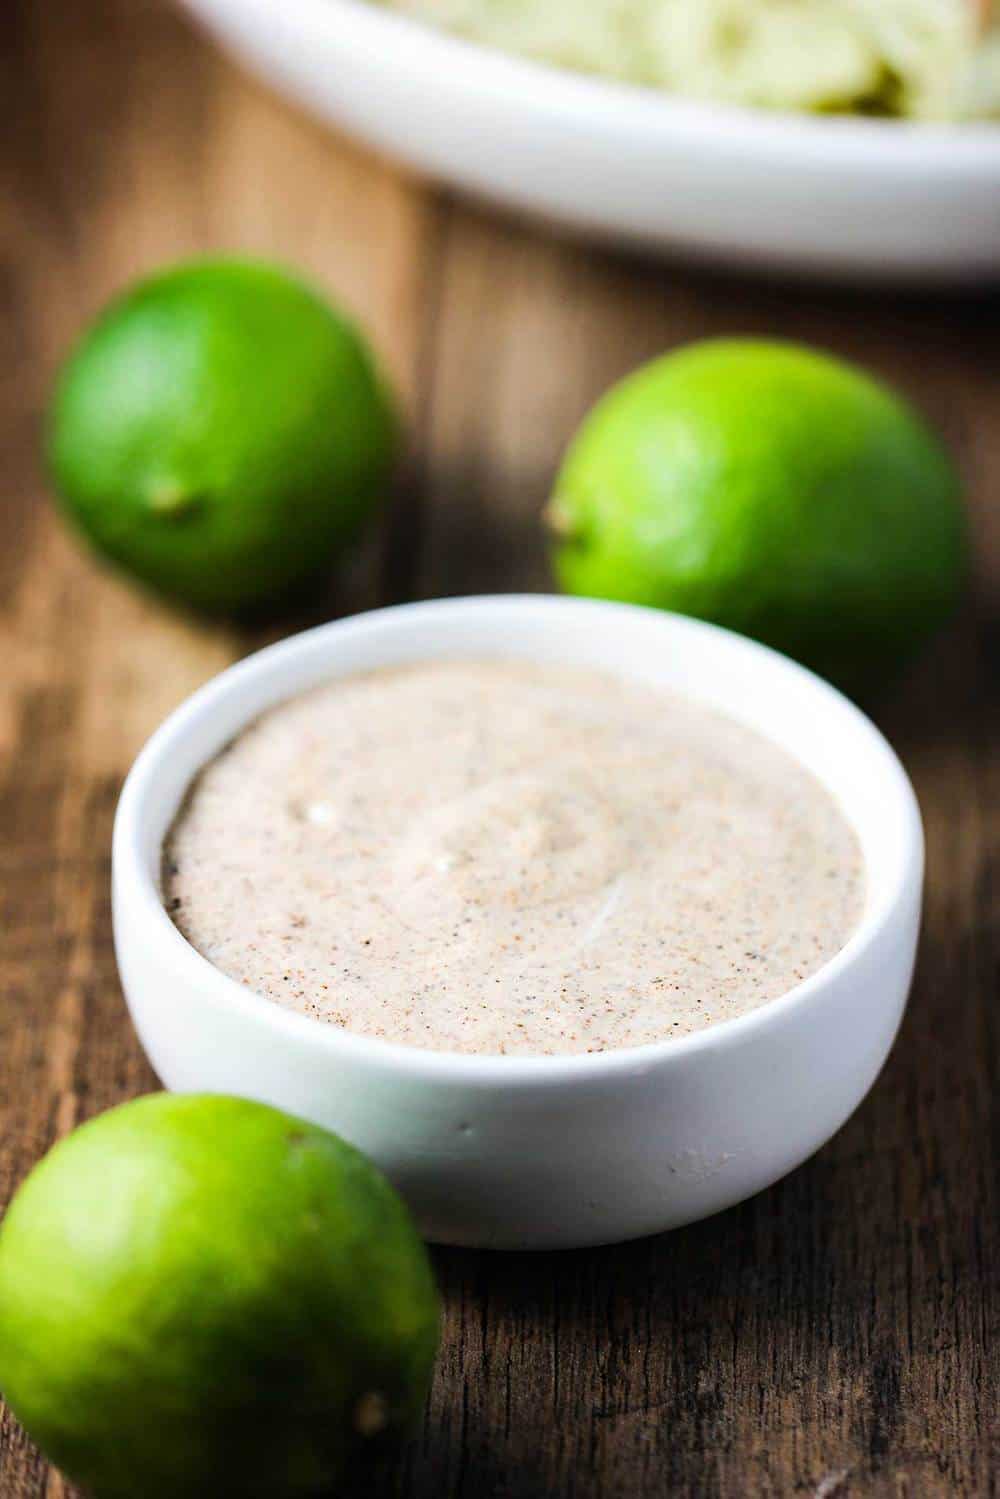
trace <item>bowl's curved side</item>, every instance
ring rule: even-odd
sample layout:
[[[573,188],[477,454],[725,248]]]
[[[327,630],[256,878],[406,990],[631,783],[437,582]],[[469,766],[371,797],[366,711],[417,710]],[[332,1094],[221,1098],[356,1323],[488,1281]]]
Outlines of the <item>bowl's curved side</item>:
[[[173,970],[170,954],[144,938],[128,886],[117,880],[114,895],[116,946],[125,994],[140,1038],[161,1079],[173,1090],[226,1092],[261,1099],[330,1128],[365,1150],[403,1193],[423,1234],[434,1242],[518,1250],[568,1248],[615,1242],[669,1229],[725,1209],[771,1184],[818,1149],[852,1113],[873,1083],[892,1045],[910,983],[920,904],[912,897],[859,962],[813,995],[807,1005],[787,1011],[715,1048],[633,1061],[627,1071],[557,1078],[521,1073],[510,1088],[458,1068],[451,1076],[401,1076],[390,1057],[338,1055],[221,1002],[216,984],[197,985]]]
[[[603,237],[809,271],[901,277],[979,278],[1000,275],[1000,131],[992,127],[929,128],[881,122],[774,117],[675,101],[635,88],[579,77],[455,39],[355,0],[183,0],[208,28],[255,72],[329,121],[442,180],[484,197]]]
[[[696,621],[595,601],[509,596],[404,606],[326,626],[270,648],[218,677],[172,716],[144,749],[124,789],[115,826],[113,900],[116,950],[126,998],[142,1043],[161,1078],[171,1089],[221,1091],[260,1098],[336,1130],[369,1154],[402,1190],[426,1235],[437,1241],[490,1247],[553,1248],[612,1242],[668,1228],[725,1208],[768,1185],[812,1153],[841,1125],[870,1087],[891,1046],[908,992],[919,922],[923,855],[918,811],[903,771],[875,729],[833,689],[769,650]],[[163,909],[154,884],[162,837],[193,774],[230,736],[265,706],[329,675],[420,656],[489,653],[498,649],[658,675],[699,695],[707,680],[751,718],[764,707],[776,737],[840,783],[845,805],[862,824],[873,888],[860,929],[842,953],[788,996],[691,1037],[597,1056],[514,1059],[435,1054],[350,1035],[260,1000],[216,970],[184,941]]]

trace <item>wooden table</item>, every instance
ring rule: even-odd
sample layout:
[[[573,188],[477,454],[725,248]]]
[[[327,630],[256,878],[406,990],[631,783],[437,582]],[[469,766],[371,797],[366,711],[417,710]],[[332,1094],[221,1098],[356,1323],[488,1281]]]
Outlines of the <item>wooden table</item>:
[[[189,690],[264,637],[192,623],[141,597],[85,559],[52,514],[38,460],[39,424],[56,362],[86,318],[131,277],[164,260],[220,246],[294,260],[366,324],[409,409],[411,443],[389,525],[337,578],[325,606],[330,617],[384,600],[548,584],[537,518],[561,448],[588,406],[608,384],[646,357],[692,337],[734,331],[800,336],[858,358],[908,391],[950,438],[964,468],[977,545],[975,594],[964,618],[877,712],[916,781],[930,839],[927,926],[912,1005],[892,1059],[870,1098],[831,1144],[779,1186],[715,1220],[667,1236],[600,1252],[531,1256],[438,1252],[447,1310],[443,1349],[424,1431],[399,1468],[389,1492],[412,1499],[651,1499],[662,1496],[997,1494],[1000,1252],[997,1211],[998,980],[1000,976],[1000,494],[1000,319],[990,297],[849,293],[650,264],[580,248],[459,203],[329,135],[239,77],[166,6],[147,0],[8,0],[0,93],[7,110],[2,179],[4,357],[0,366],[4,525],[0,559],[0,816],[3,898],[0,1006],[0,1199],[59,1134],[117,1101],[156,1086],[123,1010],[111,948],[107,887],[111,820],[122,777],[145,735]],[[66,1492],[8,1415],[0,1419],[0,1497],[9,1499]]]

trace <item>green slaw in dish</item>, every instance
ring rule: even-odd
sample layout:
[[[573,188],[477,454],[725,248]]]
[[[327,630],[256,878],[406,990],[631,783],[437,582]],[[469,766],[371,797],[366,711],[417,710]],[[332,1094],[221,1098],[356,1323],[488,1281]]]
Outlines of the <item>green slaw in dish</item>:
[[[380,0],[393,9],[471,39],[571,69],[603,75],[693,98],[788,111],[862,114],[941,121],[1000,117],[1000,4],[995,0]]]

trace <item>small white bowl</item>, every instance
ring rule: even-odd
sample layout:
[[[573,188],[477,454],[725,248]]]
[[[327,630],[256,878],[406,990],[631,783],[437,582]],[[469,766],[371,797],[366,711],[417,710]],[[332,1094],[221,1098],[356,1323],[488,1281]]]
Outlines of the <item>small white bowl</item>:
[[[933,125],[887,120],[776,114],[692,101],[547,66],[457,38],[362,0],[183,0],[205,25],[255,72],[323,118],[439,179],[509,206],[604,238],[807,272],[898,279],[973,280],[1000,276],[1000,127],[995,123]]]
[[[537,1249],[601,1244],[653,1233],[714,1213],[764,1188],[809,1156],[839,1128],[871,1087],[890,1049],[905,1005],[918,933],[923,867],[922,827],[912,788],[894,753],[872,724],[836,690],[784,657],[737,635],[682,617],[618,604],[544,596],[498,596],[404,605],[329,624],[271,647],[219,675],[170,716],[142,751],[124,786],[114,831],[113,894],[117,956],[129,1008],[146,1052],[168,1088],[225,1092],[259,1098],[338,1131],[372,1157],[403,1192],[427,1238],[452,1244]],[[590,665],[662,685],[717,707],[764,733],[810,768],[836,795],[862,841],[869,887],[862,921],[843,951],[796,989],[758,1010],[684,1038],[599,1054],[543,1058],[472,1056],[427,1051],[358,1036],[277,1006],[222,974],[185,941],[163,908],[158,884],[162,842],[190,781],[216,752],[264,709],[323,680],[405,661],[493,655]]]

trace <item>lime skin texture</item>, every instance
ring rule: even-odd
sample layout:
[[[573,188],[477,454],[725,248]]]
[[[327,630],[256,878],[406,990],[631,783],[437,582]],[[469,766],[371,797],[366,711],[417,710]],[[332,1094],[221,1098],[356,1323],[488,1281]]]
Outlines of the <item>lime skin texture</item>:
[[[363,1156],[334,1135],[269,1107],[236,1098],[159,1093],[141,1098],[96,1118],[54,1147],[21,1186],[0,1229],[0,1385],[19,1419],[50,1458],[98,1499],[168,1499],[231,1496],[289,1499],[320,1493],[328,1496],[409,1428],[423,1408],[438,1340],[439,1302],[426,1252],[394,1190]]]
[[[361,336],[348,321],[293,275],[271,264],[232,259],[187,262],[141,282],[108,308],[72,351],[57,382],[48,420],[48,460],[61,508],[97,552],[152,589],[196,610],[225,615],[258,612],[316,585],[337,553],[355,537],[385,491],[396,448],[397,423],[390,397]]]
[[[693,344],[652,361],[611,389],[589,413],[567,450],[546,515],[553,533],[553,566],[560,585],[570,592],[660,607],[699,617],[762,640],[850,688],[892,675],[954,608],[965,570],[965,536],[958,481],[947,452],[911,406],[886,387],[843,361],[798,345],[752,339],[724,339]]]

